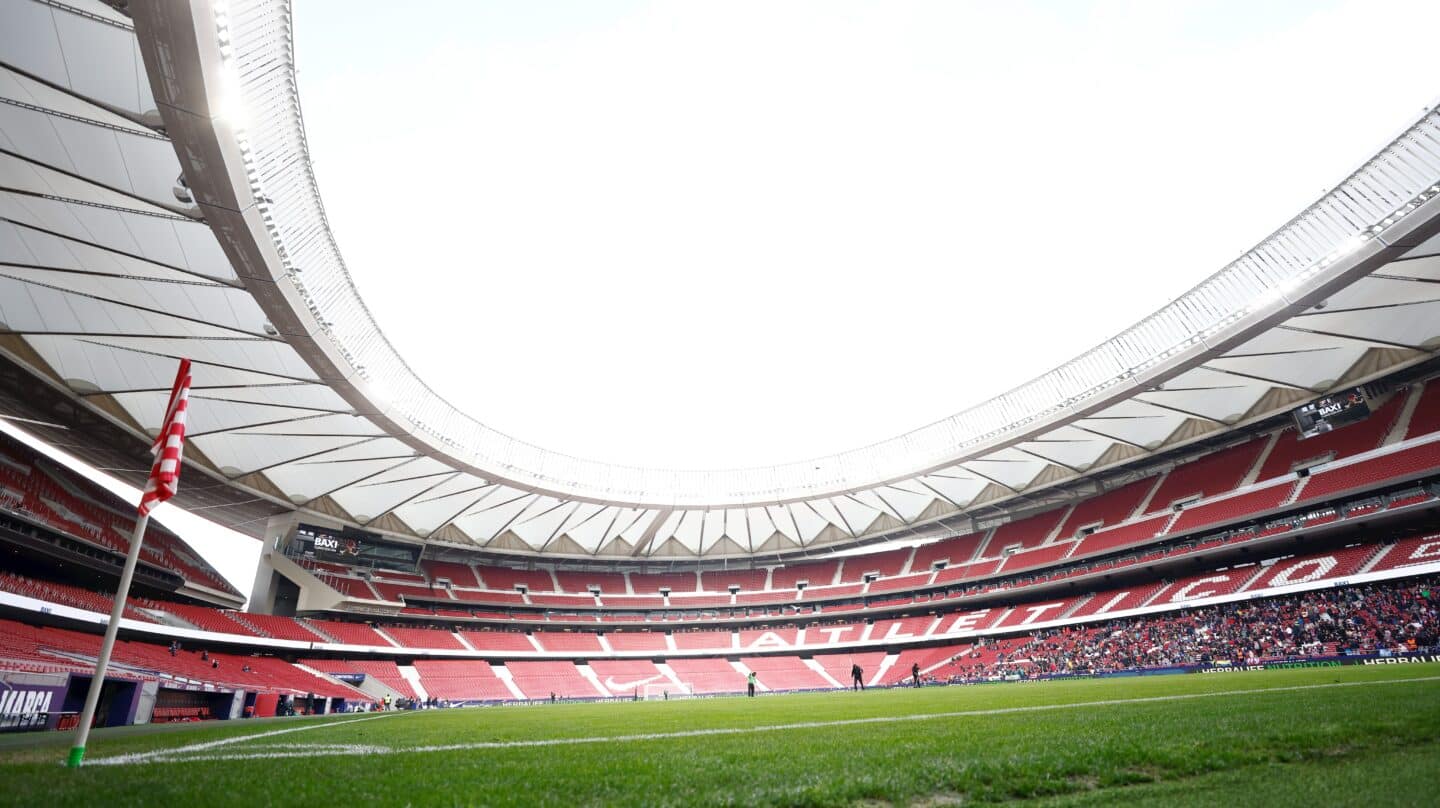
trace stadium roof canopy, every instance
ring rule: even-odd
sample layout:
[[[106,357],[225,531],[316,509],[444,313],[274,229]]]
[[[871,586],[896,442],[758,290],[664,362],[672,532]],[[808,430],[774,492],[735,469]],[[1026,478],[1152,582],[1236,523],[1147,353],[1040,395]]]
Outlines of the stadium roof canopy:
[[[156,429],[177,357],[197,362],[189,464],[231,487],[231,504],[251,499],[438,545],[560,557],[715,558],[836,548],[942,520],[948,531],[982,508],[1035,500],[1045,491],[1271,417],[1326,392],[1362,383],[1430,358],[1440,341],[1440,113],[1429,110],[1353,173],[1267,239],[1184,295],[1104,344],[1003,395],[888,441],[800,463],[751,469],[683,471],[627,467],[573,457],[501,434],[436,396],[393,350],[359,298],[326,221],[306,146],[296,87],[288,0],[131,4],[127,14],[97,0],[19,0],[4,7],[0,50],[0,353],[137,440]]]

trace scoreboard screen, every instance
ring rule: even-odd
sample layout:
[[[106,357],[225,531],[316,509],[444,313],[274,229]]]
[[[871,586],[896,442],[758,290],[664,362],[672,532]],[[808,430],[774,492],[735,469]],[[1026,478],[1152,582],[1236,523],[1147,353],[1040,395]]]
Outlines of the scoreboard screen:
[[[412,571],[418,562],[420,548],[410,545],[385,541],[380,535],[348,527],[337,530],[302,523],[297,527],[296,536],[315,558],[361,566],[385,567]]]
[[[1366,397],[1361,389],[1357,388],[1352,390],[1330,395],[1304,405],[1296,409],[1293,414],[1301,439],[1313,437],[1362,420],[1369,416],[1371,411]]]

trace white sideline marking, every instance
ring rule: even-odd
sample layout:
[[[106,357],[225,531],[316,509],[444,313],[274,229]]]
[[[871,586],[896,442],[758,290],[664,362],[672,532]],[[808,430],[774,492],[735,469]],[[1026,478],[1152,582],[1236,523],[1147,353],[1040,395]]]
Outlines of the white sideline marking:
[[[297,744],[211,755],[184,755],[189,752],[315,727],[289,729],[168,750],[91,760],[87,765],[128,765],[149,763],[223,761],[331,756],[344,756],[526,748],[644,741],[716,736],[968,717],[976,717],[1106,706],[1138,704],[1336,688],[1357,687],[1440,681],[1440,675],[1402,679],[1330,683],[1156,696],[920,714],[883,716],[743,727],[715,728],[644,734],[462,743],[408,747],[332,744],[309,746]]]
[[[361,718],[331,721],[244,735],[181,747],[92,759],[85,762],[85,766],[98,765],[121,765],[144,762],[154,759],[166,759],[196,751],[201,751],[238,743],[293,733],[334,727],[400,715],[404,713],[390,712]],[[292,748],[302,748],[300,744]]]

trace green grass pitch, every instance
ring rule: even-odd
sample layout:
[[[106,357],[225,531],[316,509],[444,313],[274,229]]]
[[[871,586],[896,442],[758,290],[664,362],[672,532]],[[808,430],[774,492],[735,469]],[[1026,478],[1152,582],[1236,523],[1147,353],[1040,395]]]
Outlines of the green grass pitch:
[[[0,804],[29,806],[224,805],[932,805],[1017,801],[1072,805],[1134,804],[1433,805],[1440,790],[1440,665],[1398,665],[928,688],[631,703],[569,704],[97,730],[83,770],[62,767],[69,734],[0,736]]]

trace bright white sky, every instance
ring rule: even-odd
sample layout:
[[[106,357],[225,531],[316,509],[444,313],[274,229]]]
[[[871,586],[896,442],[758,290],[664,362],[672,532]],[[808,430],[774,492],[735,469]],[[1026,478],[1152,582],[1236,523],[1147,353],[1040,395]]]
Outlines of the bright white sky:
[[[732,467],[798,459],[861,446],[951,414],[1062,362],[1166,303],[1277,228],[1419,114],[1434,97],[1433,71],[1413,68],[1440,29],[1440,4],[1429,0],[1301,2],[773,2],[543,2],[302,0],[296,4],[297,50],[307,132],[331,223],[362,294],[397,349],[436,390],[490,426],[551,449],[602,460],[676,467]],[[189,526],[165,517],[247,593],[259,545],[218,528]]]
[[[868,444],[942,418],[1040,373],[1114,334],[1225,265],[1304,207],[1420,112],[1436,91],[1431,72],[1403,67],[1432,48],[1440,4],[1194,2],[593,2],[330,2],[297,3],[297,54],[308,135],[331,222],[362,295],[401,354],[443,396],[492,427],[553,450],[606,461],[668,467],[726,468],[804,459]]]

